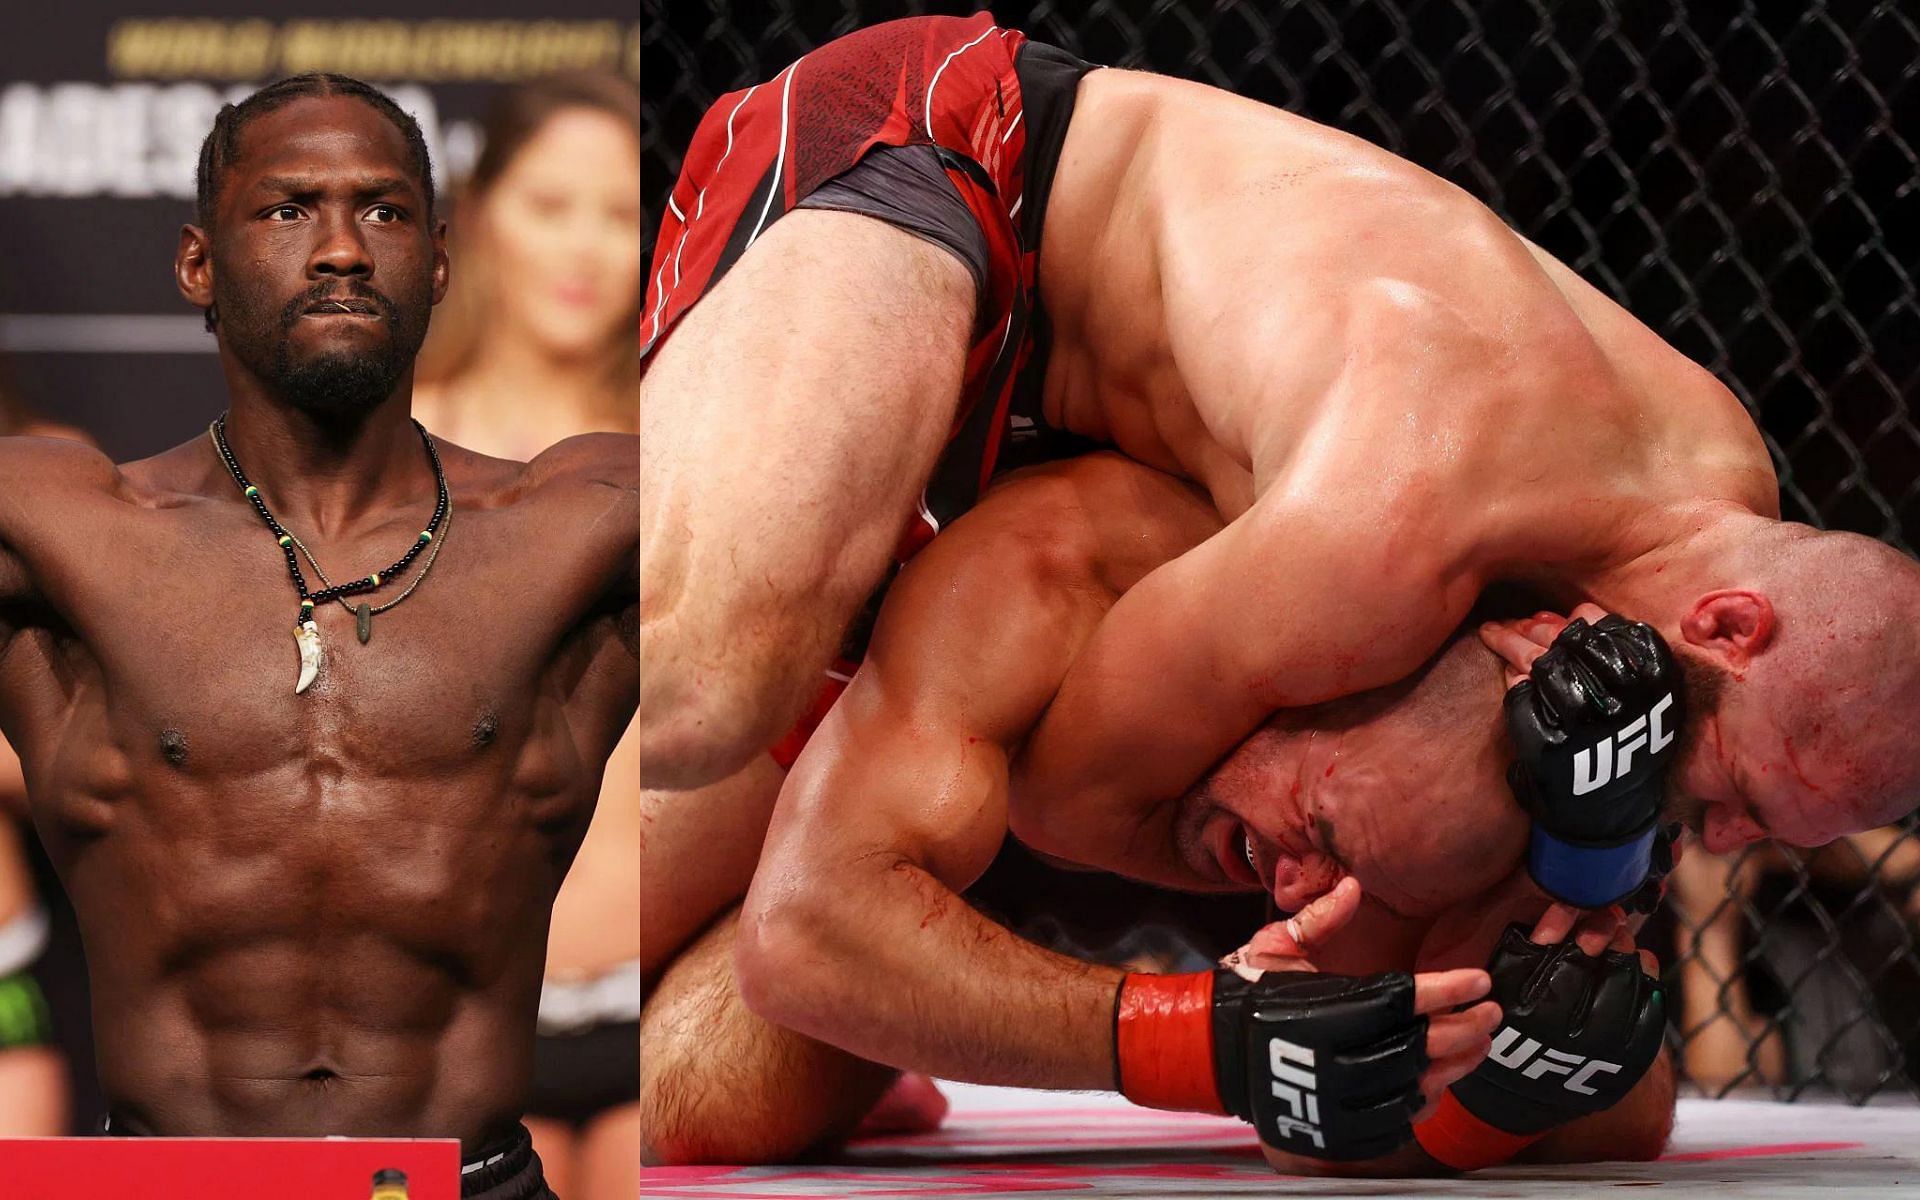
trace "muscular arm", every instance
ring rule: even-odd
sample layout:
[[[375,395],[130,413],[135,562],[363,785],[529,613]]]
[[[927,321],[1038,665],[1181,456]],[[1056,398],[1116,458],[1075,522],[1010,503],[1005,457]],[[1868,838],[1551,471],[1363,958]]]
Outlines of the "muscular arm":
[[[1478,584],[1441,555],[1450,538],[1426,526],[1419,503],[1375,497],[1358,504],[1355,486],[1327,484],[1306,490],[1341,498],[1340,503],[1308,499],[1304,493],[1269,494],[1217,536],[1154,572],[1120,599],[1083,649],[1016,765],[1014,785],[1022,811],[1042,811],[1070,829],[1035,829],[1031,835],[1046,844],[1069,840],[1086,848],[1087,864],[1112,869],[1127,860],[1130,873],[1176,887],[1185,878],[1165,831],[1178,795],[1278,708],[1301,707],[1386,684],[1410,674],[1440,645],[1472,605]]]
[[[984,871],[1007,832],[1008,757],[1050,698],[1074,650],[1112,600],[1093,565],[1098,545],[1059,533],[1088,521],[1052,485],[1038,480],[1014,485],[941,537],[903,573],[885,607],[866,663],[795,766],[782,796],[742,919],[737,961],[745,1000],[762,1016],[868,1059],[972,1082],[1101,1090],[1113,1086],[1112,1021],[1120,971],[1075,961],[1026,943],[968,906],[958,894]],[[1166,558],[1181,546],[1156,544],[1176,535],[1148,517],[1133,523],[1132,549]],[[1124,521],[1131,496],[1121,492],[1100,515]]]
[[[84,444],[51,438],[12,436],[0,438],[0,671],[4,671],[7,652],[17,631],[35,621],[36,609],[44,600],[33,574],[33,563],[62,528],[72,538],[90,535],[76,502],[111,491],[120,483],[116,469],[104,455]]]
[[[528,487],[557,486],[567,489],[577,500],[577,526],[570,534],[592,547],[602,568],[602,606],[613,610],[637,612],[639,540],[638,485],[639,458],[638,439],[631,435],[596,433],[567,438],[538,455],[527,467]],[[623,621],[623,635],[637,655],[637,618]]]
[[[10,500],[0,498],[0,659],[4,658],[6,649],[19,625],[18,611],[30,594],[30,583],[25,564],[11,546],[18,535],[18,497],[26,482],[23,458],[19,448],[24,444],[12,439],[0,439],[0,497],[15,497]]]

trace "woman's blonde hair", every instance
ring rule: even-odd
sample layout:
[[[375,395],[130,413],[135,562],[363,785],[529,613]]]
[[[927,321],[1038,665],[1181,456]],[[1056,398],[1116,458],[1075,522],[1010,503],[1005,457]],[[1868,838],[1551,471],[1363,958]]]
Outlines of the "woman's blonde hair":
[[[483,147],[472,171],[456,190],[449,223],[450,257],[454,267],[448,294],[436,311],[418,361],[417,378],[424,383],[444,383],[469,368],[486,333],[487,296],[494,285],[489,264],[472,230],[472,214],[524,146],[559,112],[583,108],[612,115],[630,127],[638,143],[641,123],[639,90],[631,81],[610,72],[578,72],[542,78],[507,89],[494,102],[483,124]],[[638,327],[642,293],[637,287],[630,312],[611,329],[603,350],[608,394],[615,398],[618,422],[633,423],[632,397],[637,397],[639,372]]]

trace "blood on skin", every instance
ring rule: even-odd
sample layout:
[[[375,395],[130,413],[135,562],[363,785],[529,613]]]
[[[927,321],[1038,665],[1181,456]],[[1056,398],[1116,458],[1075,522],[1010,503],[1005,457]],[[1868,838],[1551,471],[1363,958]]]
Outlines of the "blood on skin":
[[[945,918],[952,897],[951,893],[940,887],[936,887],[932,891],[928,908],[918,928],[925,929],[935,921]],[[896,872],[907,873],[914,878],[915,887],[926,891],[921,885],[925,877],[922,869],[912,862],[902,859],[894,862],[890,869]]]
[[[1810,779],[1798,761],[1792,736],[1788,735],[1783,737],[1783,745],[1787,758],[1787,764],[1789,768],[1802,785],[1815,794],[1824,794],[1824,790]]]

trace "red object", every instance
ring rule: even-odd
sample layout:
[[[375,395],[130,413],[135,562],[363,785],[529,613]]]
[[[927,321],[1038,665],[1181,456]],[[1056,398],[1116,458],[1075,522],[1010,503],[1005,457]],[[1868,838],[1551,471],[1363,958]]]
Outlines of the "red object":
[[[1212,995],[1214,975],[1211,971],[1179,975],[1134,974],[1127,976],[1120,993],[1115,1027],[1121,1091],[1131,1101],[1148,1107],[1225,1114],[1215,1083],[1213,1054]]]
[[[0,1195],[9,1200],[194,1200],[224,1196],[272,1198],[276,1200],[368,1200],[376,1171],[395,1168],[407,1173],[410,1200],[458,1200],[460,1152],[457,1140],[373,1139],[225,1139],[221,1138],[122,1138],[0,1139]]]
[[[1466,1110],[1449,1090],[1442,1097],[1433,1116],[1415,1126],[1415,1138],[1428,1155],[1444,1165],[1464,1172],[1504,1163],[1545,1134],[1515,1134],[1490,1125]]]
[[[837,659],[829,669],[814,700],[796,725],[769,750],[770,755],[783,770],[791,770],[813,734],[849,684],[858,664],[842,659]]]

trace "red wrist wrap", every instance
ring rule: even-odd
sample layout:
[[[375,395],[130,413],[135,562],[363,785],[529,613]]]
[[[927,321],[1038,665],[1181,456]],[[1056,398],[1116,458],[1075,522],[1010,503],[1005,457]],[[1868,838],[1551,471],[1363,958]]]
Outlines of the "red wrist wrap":
[[[1470,1171],[1507,1162],[1527,1146],[1546,1134],[1517,1134],[1496,1128],[1470,1113],[1449,1089],[1442,1097],[1433,1116],[1414,1126],[1415,1139],[1428,1155],[1442,1164],[1460,1171]]]
[[[1116,1050],[1121,1093],[1136,1103],[1155,1108],[1225,1114],[1215,1083],[1212,1010],[1213,972],[1176,975],[1129,974],[1125,979],[1118,997],[1116,1016]]]

